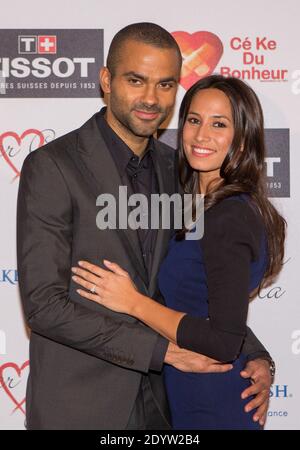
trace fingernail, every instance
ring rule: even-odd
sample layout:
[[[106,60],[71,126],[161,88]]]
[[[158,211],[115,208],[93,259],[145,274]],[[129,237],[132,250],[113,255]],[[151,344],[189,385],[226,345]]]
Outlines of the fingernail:
[[[259,417],[255,416],[254,415],[254,420],[256,423],[259,419]]]
[[[72,278],[75,282],[77,279],[77,277],[76,276],[72,276]]]
[[[78,265],[83,266],[84,264],[84,262],[82,261],[78,261]]]
[[[76,290],[77,293],[81,293],[81,290],[79,289]]]
[[[76,273],[77,271],[78,270],[74,267],[71,268],[72,272]]]
[[[103,262],[109,265],[112,264],[111,262],[105,259],[104,258]]]

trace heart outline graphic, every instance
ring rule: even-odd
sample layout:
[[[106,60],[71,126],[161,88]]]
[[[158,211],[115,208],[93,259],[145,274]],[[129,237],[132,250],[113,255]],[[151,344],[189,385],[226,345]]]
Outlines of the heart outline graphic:
[[[20,146],[22,141],[26,136],[30,134],[34,134],[38,136],[40,140],[38,147],[40,147],[45,144],[45,139],[43,133],[36,129],[30,129],[26,130],[19,136],[16,132],[12,131],[8,131],[0,135],[0,152],[6,162],[13,171],[15,174],[13,181],[20,176],[20,172],[17,168],[13,163],[4,148],[3,142],[6,137],[12,137],[15,139],[19,146]]]
[[[180,82],[181,86],[186,90],[199,80],[212,73],[222,57],[223,51],[223,44],[219,37],[213,33],[206,31],[199,31],[192,33],[193,34],[183,31],[176,31],[171,33],[179,46],[183,57],[183,63]]]
[[[24,399],[20,402],[18,402],[16,398],[13,395],[10,390],[7,386],[4,380],[4,376],[3,376],[5,368],[13,368],[17,373],[20,378],[21,374],[24,369],[29,366],[29,360],[28,360],[23,363],[21,367],[20,367],[16,364],[12,362],[5,363],[4,365],[0,366],[0,385],[3,387],[4,391],[16,406],[12,413],[19,409],[23,412],[24,416],[25,415],[25,411],[22,407],[26,400],[25,396]]]

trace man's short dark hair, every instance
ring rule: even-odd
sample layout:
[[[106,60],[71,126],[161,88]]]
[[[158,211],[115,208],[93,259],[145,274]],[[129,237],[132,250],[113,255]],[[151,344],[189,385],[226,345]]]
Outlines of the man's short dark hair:
[[[121,52],[123,45],[126,41],[131,40],[164,49],[174,49],[177,53],[180,67],[182,63],[182,58],[180,49],[176,41],[169,32],[157,24],[145,22],[131,24],[120,30],[113,38],[109,48],[107,59],[107,67],[113,77],[114,76],[116,68],[121,56]]]

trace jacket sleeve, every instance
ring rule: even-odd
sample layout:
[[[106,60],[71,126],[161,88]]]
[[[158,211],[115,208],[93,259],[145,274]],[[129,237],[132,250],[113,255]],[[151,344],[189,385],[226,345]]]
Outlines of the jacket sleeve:
[[[259,257],[263,228],[258,216],[248,204],[248,202],[240,200],[229,199],[222,202],[206,212],[204,235],[200,243],[202,251],[207,280],[209,318],[194,317],[188,314],[181,319],[177,332],[177,341],[180,347],[198,352],[222,361],[231,361],[237,358],[240,353],[247,331],[246,325],[249,301],[250,271],[251,263]],[[249,338],[253,345],[251,351],[258,347],[253,336]]]
[[[247,358],[248,361],[260,358],[262,359],[271,360],[272,358],[270,354],[249,327],[247,327],[247,332],[241,351]]]
[[[150,368],[154,350],[158,341],[158,334],[138,322],[128,322],[122,319],[122,314],[115,318],[101,307],[96,311],[74,301],[70,298],[69,287],[71,276],[71,262],[73,231],[72,218],[73,214],[71,196],[63,176],[56,162],[46,150],[40,149],[28,155],[24,162],[20,180],[17,207],[17,249],[20,292],[26,319],[32,331],[59,343],[126,368],[147,373]]]

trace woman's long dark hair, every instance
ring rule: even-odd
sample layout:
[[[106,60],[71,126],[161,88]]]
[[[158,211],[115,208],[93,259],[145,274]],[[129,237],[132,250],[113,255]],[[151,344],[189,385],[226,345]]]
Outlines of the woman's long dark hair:
[[[205,196],[205,210],[209,209],[227,197],[244,193],[248,194],[260,213],[265,226],[268,244],[269,264],[261,286],[268,284],[280,271],[283,261],[286,222],[269,201],[266,192],[265,168],[264,164],[265,150],[263,114],[260,103],[255,93],[249,86],[239,79],[231,77],[226,78],[219,75],[212,75],[197,82],[186,92],[181,105],[179,115],[178,137],[179,151],[179,174],[184,193],[192,194],[194,205],[196,196],[199,191],[199,172],[190,166],[185,155],[183,144],[183,130],[192,100],[200,90],[211,88],[222,90],[230,101],[234,126],[234,135],[232,143],[220,169],[220,181],[210,183],[208,191]],[[177,239],[182,239],[188,230],[184,229],[177,233]]]

